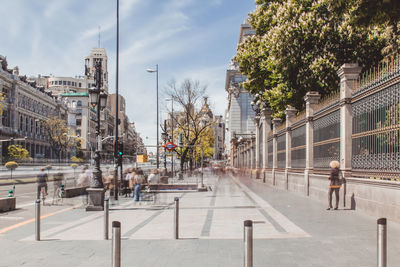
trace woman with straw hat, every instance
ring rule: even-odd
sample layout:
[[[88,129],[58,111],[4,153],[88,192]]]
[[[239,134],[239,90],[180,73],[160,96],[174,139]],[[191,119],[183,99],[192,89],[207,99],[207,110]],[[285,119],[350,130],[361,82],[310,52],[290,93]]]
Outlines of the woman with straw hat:
[[[335,197],[336,201],[334,210],[338,210],[339,198],[339,191],[340,187],[339,172],[340,163],[337,161],[331,161],[330,164],[331,169],[329,178],[330,182],[330,185],[328,194],[328,198],[329,206],[327,209],[328,210],[332,209],[332,193],[335,192]]]

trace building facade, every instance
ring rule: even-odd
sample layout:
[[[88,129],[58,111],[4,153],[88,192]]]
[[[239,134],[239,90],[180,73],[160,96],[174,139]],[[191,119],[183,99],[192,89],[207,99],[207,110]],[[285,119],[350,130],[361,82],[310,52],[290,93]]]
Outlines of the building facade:
[[[231,159],[231,164],[233,164],[232,160],[231,145],[232,139],[236,136],[243,136],[243,138],[250,138],[255,132],[255,126],[254,121],[255,113],[250,105],[254,98],[243,88],[242,84],[246,81],[247,77],[239,72],[239,67],[237,62],[232,59],[229,67],[226,73],[225,89],[228,94],[228,105],[225,114],[225,121],[227,128],[226,146]],[[254,31],[246,19],[245,22],[241,25],[240,30],[238,45],[242,43],[247,37],[255,34]]]
[[[1,65],[0,72],[0,89],[5,98],[2,102],[3,109],[0,124],[0,133],[1,159],[3,162],[7,160],[8,152],[8,146],[12,144],[19,144],[28,150],[31,158],[35,161],[42,159],[57,159],[56,155],[51,147],[49,143],[49,139],[43,126],[44,121],[55,116],[67,121],[68,117],[68,107],[58,98],[45,90],[43,86],[39,86],[34,82],[27,80],[26,76],[19,76],[18,66],[11,70],[7,68],[7,61],[5,57],[0,56],[0,61]],[[65,151],[60,157],[65,158]]]

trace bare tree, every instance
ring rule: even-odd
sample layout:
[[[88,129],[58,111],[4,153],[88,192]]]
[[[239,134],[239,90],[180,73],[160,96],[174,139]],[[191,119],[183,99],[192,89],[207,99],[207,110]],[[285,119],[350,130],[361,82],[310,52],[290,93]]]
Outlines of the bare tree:
[[[213,125],[213,118],[201,111],[201,101],[204,96],[205,98],[206,86],[201,85],[199,81],[193,81],[189,79],[185,79],[178,88],[176,81],[169,82],[167,86],[166,93],[178,105],[177,112],[174,112],[174,116],[172,117],[173,123],[177,133],[182,134],[183,138],[183,143],[182,150],[178,149],[176,152],[181,156],[180,166],[182,172],[183,166],[189,157],[191,169],[192,167],[192,153],[194,146],[201,145],[200,138],[203,133]]]

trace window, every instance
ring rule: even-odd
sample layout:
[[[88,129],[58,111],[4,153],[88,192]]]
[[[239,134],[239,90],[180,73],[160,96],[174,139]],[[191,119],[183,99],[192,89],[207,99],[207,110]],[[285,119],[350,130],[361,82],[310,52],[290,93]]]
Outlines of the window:
[[[23,129],[23,118],[21,114],[20,117],[19,124],[20,122],[19,126],[19,130],[22,131]]]
[[[31,133],[33,133],[34,129],[33,119],[30,119],[30,124],[31,128],[30,126],[31,130],[30,128]]]
[[[2,125],[8,127],[10,126],[9,122],[10,123],[9,117],[10,115],[8,111],[8,110],[3,110],[2,119]]]
[[[76,135],[79,136],[81,135],[81,130],[76,130]]]
[[[81,126],[81,119],[76,119],[76,124],[77,126]]]
[[[80,107],[82,106],[82,101],[78,100],[80,101],[77,101],[77,106]]]
[[[67,81],[67,85],[71,86],[69,85],[71,85],[71,82],[69,81]]]
[[[81,87],[81,83],[79,83],[79,87]]]
[[[63,85],[66,85],[66,81],[63,81]]]
[[[29,124],[28,118],[25,118],[25,131],[28,132],[29,127],[28,122]]]

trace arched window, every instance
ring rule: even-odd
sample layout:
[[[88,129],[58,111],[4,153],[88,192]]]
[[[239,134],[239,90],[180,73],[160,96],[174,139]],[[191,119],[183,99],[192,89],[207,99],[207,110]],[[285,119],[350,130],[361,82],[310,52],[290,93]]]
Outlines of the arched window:
[[[82,106],[82,101],[78,100],[80,101],[77,101],[77,106],[80,107]]]

